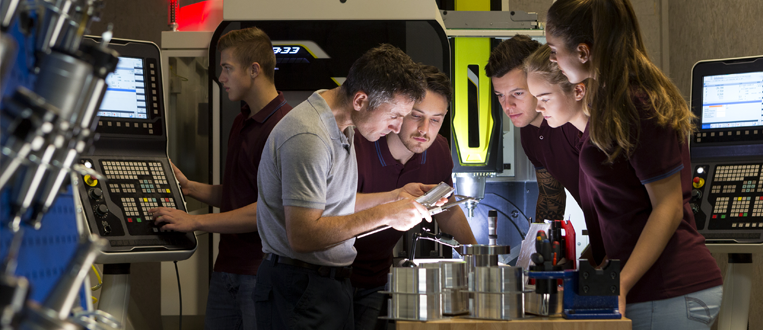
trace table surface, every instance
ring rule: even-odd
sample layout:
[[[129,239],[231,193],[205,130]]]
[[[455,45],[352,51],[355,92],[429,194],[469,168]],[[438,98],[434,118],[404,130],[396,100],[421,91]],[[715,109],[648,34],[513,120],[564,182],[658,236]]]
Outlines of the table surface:
[[[600,330],[631,330],[631,320],[626,318],[605,320],[569,320],[559,317],[533,317],[524,319],[507,321],[470,319],[461,317],[426,322],[396,321],[396,329],[401,330],[516,330]]]

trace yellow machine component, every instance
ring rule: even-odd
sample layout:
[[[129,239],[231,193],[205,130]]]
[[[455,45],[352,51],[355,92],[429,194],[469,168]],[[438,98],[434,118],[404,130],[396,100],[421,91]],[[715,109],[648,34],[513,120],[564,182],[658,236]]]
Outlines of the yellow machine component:
[[[490,55],[490,38],[477,38],[463,37],[454,39],[454,62],[453,79],[455,94],[453,117],[453,133],[459,157],[458,163],[462,166],[483,166],[487,165],[491,135],[496,124],[491,114],[491,90],[490,79],[486,75],[484,69]]]
[[[454,7],[456,11],[490,11],[490,0],[454,0]]]
[[[692,184],[694,188],[698,189],[703,187],[705,183],[705,181],[704,179],[699,177],[695,177],[693,180]]]
[[[98,180],[93,177],[92,177],[89,175],[85,175],[84,178],[84,182],[89,186],[93,187],[97,185],[98,184]]]

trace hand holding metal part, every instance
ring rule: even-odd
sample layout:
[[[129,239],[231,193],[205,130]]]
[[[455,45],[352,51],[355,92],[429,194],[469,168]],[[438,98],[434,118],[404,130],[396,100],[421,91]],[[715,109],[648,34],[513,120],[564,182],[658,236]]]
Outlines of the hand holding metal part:
[[[462,198],[453,202],[447,203],[441,206],[436,206],[428,208],[430,212],[430,215],[435,215],[444,212],[453,207],[458,205],[472,201],[478,201],[471,197],[459,195],[454,195],[455,198]]]
[[[456,195],[455,197],[459,197],[463,199],[453,202],[438,206],[437,204],[441,199],[446,198],[452,194],[455,189],[442,181],[441,183],[431,189],[425,194],[417,198],[416,201],[429,209],[430,215],[435,215],[441,213],[454,206],[474,200],[473,198],[469,197]],[[385,225],[359,235],[355,238],[361,238],[391,228],[391,227]]]

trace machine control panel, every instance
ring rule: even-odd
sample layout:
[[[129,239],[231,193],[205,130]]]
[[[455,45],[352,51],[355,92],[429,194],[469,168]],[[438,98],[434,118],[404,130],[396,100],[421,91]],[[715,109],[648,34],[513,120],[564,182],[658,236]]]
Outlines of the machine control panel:
[[[83,207],[92,229],[97,229],[98,234],[110,242],[106,252],[125,252],[145,250],[156,250],[191,249],[195,248],[195,240],[192,233],[180,233],[164,229],[158,225],[149,210],[156,207],[168,207],[185,211],[183,203],[179,201],[179,191],[173,177],[170,182],[165,171],[169,169],[168,164],[160,159],[148,160],[144,159],[82,158],[79,163],[88,166],[105,175],[105,181],[83,178],[83,182],[80,186],[80,194],[83,198]]]
[[[694,169],[692,198],[690,204],[694,212],[698,229],[709,240],[726,240],[760,242],[763,238],[763,163],[717,163],[695,164]]]
[[[158,225],[149,210],[158,207],[167,207],[186,211],[183,197],[174,176],[167,154],[166,114],[164,107],[160,49],[155,44],[142,41],[112,39],[108,45],[120,54],[117,70],[105,78],[108,86],[97,113],[99,117],[95,128],[100,137],[94,144],[94,152],[80,156],[79,163],[101,174],[101,180],[84,175],[79,182],[79,193],[83,211],[91,232],[108,240],[109,244],[95,260],[100,263],[119,263],[165,261],[186,259],[194,253],[197,245],[195,234],[174,232]],[[83,42],[100,43],[97,39],[86,38]]]
[[[690,139],[690,151],[693,165],[692,182],[693,188],[690,203],[699,232],[705,236],[707,243],[763,243],[763,155],[763,56],[753,56],[744,58],[716,59],[697,62],[692,69],[691,101],[690,108],[695,116],[696,131]]]

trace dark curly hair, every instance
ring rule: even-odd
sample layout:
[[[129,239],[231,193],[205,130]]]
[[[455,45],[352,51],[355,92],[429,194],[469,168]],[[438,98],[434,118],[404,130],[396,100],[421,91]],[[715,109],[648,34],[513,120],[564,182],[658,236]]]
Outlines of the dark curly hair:
[[[502,42],[495,48],[491,52],[485,69],[487,77],[501,77],[510,71],[516,68],[522,68],[523,63],[526,58],[542,45],[537,41],[533,40],[528,36],[518,34],[513,37]]]
[[[420,63],[419,65],[426,82],[426,88],[431,91],[440,95],[446,98],[446,100],[450,101],[452,97],[453,91],[450,80],[444,73],[440,71],[437,67]]]
[[[417,102],[424,98],[426,88],[423,75],[418,65],[406,54],[398,48],[389,44],[383,44],[368,51],[353,63],[345,80],[341,87],[342,94],[350,101],[356,93],[362,91],[368,95],[369,105],[369,110],[375,109],[382,104],[390,101],[397,95],[403,95],[413,102]]]

